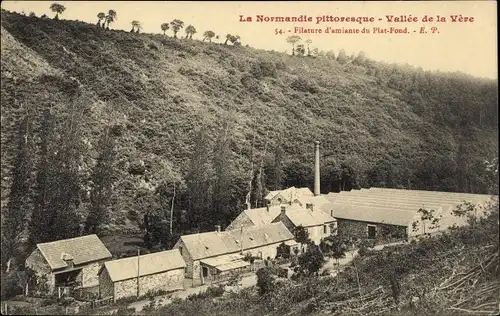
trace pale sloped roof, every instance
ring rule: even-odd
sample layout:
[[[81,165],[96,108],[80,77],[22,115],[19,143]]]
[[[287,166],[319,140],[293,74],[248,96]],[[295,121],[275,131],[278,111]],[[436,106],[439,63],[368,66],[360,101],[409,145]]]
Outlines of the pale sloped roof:
[[[305,196],[299,200],[303,206],[306,206],[306,204],[312,204],[316,207],[320,207],[330,202],[326,197],[322,195],[317,195],[319,196]]]
[[[250,265],[250,263],[243,260],[243,256],[239,254],[228,254],[230,255],[219,256],[217,257],[200,260],[200,262],[210,266],[214,267],[220,271],[226,271],[239,268],[245,267]]]
[[[323,225],[326,223],[334,222],[337,220],[318,209],[314,211],[301,207],[288,207],[285,212],[286,215],[295,226],[300,226],[307,227]]]
[[[235,239],[225,231],[219,232],[213,231],[215,232],[208,232],[181,236],[181,239],[192,258],[194,260],[211,257],[224,254],[227,254],[239,251],[240,247]]]
[[[303,188],[296,188],[297,193],[303,197],[314,197],[314,194],[309,188],[305,187]]]
[[[163,251],[144,255],[131,257],[115,260],[105,262],[104,265],[112,281],[115,282],[129,279],[137,277],[139,273],[139,276],[151,275],[185,267],[186,264],[177,248],[173,250]],[[139,272],[138,270],[138,259],[139,261]]]
[[[277,191],[271,191],[267,194],[265,198],[266,200],[270,200],[274,198],[279,192],[280,194],[280,190],[275,190]]]
[[[288,201],[297,199],[301,200],[302,198],[309,197],[313,197],[314,195],[312,191],[308,188],[307,187],[301,188],[296,188],[292,186],[283,190],[271,191],[267,194],[265,198],[266,200],[270,200],[277,196],[279,194]]]
[[[197,260],[221,255],[239,252],[243,247],[243,250],[275,243],[294,238],[293,236],[282,223],[275,223],[266,225],[249,227],[243,229],[243,238],[241,229],[218,232],[210,232],[180,236],[188,252],[193,260]]]
[[[389,225],[408,226],[416,218],[418,210],[413,211],[407,210],[403,210],[396,208],[378,207],[354,205],[335,203],[328,204],[329,209],[333,210],[333,217],[337,219],[344,219],[358,221],[391,224]]]
[[[243,229],[243,237],[240,230],[227,231],[227,233],[231,234],[238,242],[242,241],[242,246],[244,250],[262,246],[272,244],[289,240],[294,238],[291,232],[285,227],[283,223],[279,222],[280,223],[273,223],[266,225],[250,227]]]
[[[249,209],[247,209],[243,211],[254,224],[258,226],[270,224],[275,217],[280,214],[280,208],[279,204],[274,206],[269,206],[269,210],[265,207],[261,208]]]
[[[94,262],[100,260],[111,258],[112,256],[106,247],[98,237],[96,234],[67,239],[44,243],[37,244],[37,247],[49,265],[53,270],[68,267],[64,260],[62,260],[62,255],[66,254],[73,258],[73,264],[78,265]]]

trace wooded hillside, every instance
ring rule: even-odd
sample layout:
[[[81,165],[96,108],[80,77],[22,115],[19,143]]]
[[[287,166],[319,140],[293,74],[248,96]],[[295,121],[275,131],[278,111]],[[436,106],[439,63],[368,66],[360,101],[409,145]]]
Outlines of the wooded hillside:
[[[23,206],[30,211],[52,201],[70,201],[57,207],[66,217],[69,206],[81,224],[85,222],[89,211],[109,214],[108,228],[137,228],[145,211],[168,212],[175,188],[175,233],[191,229],[212,229],[215,224],[227,225],[244,207],[249,181],[253,178],[251,200],[253,205],[260,205],[265,191],[286,186],[313,186],[313,140],[321,141],[322,191],[374,186],[484,193],[489,189],[483,161],[495,159],[498,151],[497,82],[457,73],[428,72],[410,66],[392,65],[361,58],[342,63],[326,56],[291,56],[276,52],[260,50],[242,46],[189,39],[177,39],[160,34],[140,34],[104,29],[84,22],[55,20],[24,16],[2,10],[1,111],[2,205],[6,206],[16,170],[23,169],[26,186],[21,189],[32,193]],[[46,201],[40,201],[40,187],[52,181],[62,188]],[[30,163],[14,168],[15,161],[22,156]],[[41,168],[43,158],[49,167]],[[47,181],[43,180],[43,172],[48,172]]]

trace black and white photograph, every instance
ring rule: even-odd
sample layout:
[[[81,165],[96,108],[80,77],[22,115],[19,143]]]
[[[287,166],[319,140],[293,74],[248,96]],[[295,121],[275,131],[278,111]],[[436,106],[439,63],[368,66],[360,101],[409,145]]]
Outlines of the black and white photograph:
[[[332,316],[499,315],[500,309],[497,1],[9,1],[1,1],[1,286],[0,311],[2,315]]]

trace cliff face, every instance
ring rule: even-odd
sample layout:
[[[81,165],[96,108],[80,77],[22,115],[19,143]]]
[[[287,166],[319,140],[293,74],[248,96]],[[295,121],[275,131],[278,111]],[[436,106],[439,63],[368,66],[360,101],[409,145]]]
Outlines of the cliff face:
[[[313,140],[321,140],[322,168],[345,163],[355,170],[360,185],[405,185],[410,182],[416,187],[431,189],[481,190],[477,187],[461,188],[456,174],[465,160],[469,168],[497,155],[497,81],[479,79],[459,74],[430,73],[410,67],[389,65],[367,60],[348,61],[345,65],[324,57],[297,57],[245,47],[203,42],[199,40],[174,39],[158,34],[141,34],[102,30],[91,24],[74,21],[56,21],[24,16],[2,11],[2,97],[2,150],[2,206],[7,200],[14,154],[16,129],[28,109],[33,109],[39,118],[44,108],[52,108],[52,112],[63,121],[68,106],[76,103],[86,107],[81,120],[83,155],[81,165],[84,189],[91,169],[95,163],[97,141],[105,126],[112,125],[117,137],[117,157],[115,167],[118,174],[114,194],[114,219],[126,224],[125,214],[134,207],[134,193],[139,187],[154,188],[161,179],[182,179],[186,173],[196,130],[207,125],[209,138],[214,139],[221,122],[232,121],[233,183],[244,191],[248,179],[251,145],[255,135],[255,147],[259,155],[263,153],[265,140],[268,140],[267,160],[272,160],[273,149],[279,141],[285,151],[285,183],[300,186],[312,186]],[[144,166],[145,172],[138,174],[129,172],[131,164]],[[437,172],[439,178],[433,182],[424,178]],[[73,94],[75,88],[83,92],[76,101]]]

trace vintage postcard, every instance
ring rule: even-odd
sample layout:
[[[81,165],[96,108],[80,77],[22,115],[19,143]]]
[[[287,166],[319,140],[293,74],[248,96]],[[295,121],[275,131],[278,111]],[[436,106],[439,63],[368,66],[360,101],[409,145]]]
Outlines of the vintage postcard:
[[[498,315],[500,308],[498,192],[498,114],[497,1],[2,1],[1,10],[1,313],[7,315],[297,315]]]

